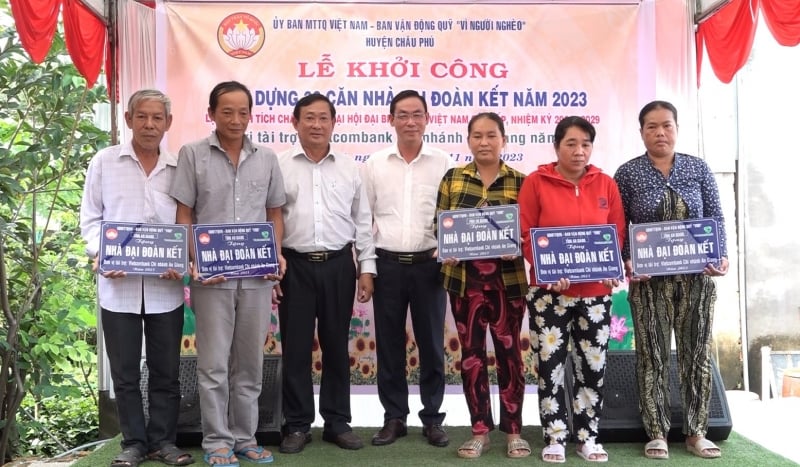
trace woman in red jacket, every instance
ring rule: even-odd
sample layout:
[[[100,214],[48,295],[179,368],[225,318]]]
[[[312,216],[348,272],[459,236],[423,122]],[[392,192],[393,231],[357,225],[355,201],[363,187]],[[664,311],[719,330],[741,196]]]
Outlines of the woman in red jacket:
[[[563,277],[553,284],[540,284],[531,267],[528,301],[531,335],[538,370],[540,414],[545,442],[542,458],[545,462],[560,463],[565,462],[565,446],[570,434],[568,423],[564,374],[570,336],[573,341],[574,400],[570,401],[573,413],[572,433],[577,437],[576,453],[588,461],[606,462],[609,454],[596,441],[603,397],[602,390],[609,336],[611,291],[619,282],[615,279],[589,283],[573,283]],[[589,122],[579,117],[567,117],[557,124],[554,143],[557,161],[542,165],[525,179],[519,195],[520,216],[523,251],[528,262],[532,264],[531,228],[610,224],[616,225],[621,246],[625,229],[624,213],[616,182],[598,168],[589,164],[596,132]]]

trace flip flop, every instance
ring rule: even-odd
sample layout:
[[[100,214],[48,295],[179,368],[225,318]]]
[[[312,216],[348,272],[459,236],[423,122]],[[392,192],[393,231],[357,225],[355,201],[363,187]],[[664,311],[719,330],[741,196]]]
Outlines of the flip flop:
[[[209,465],[213,467],[239,467],[239,463],[237,459],[236,461],[231,460],[235,454],[233,450],[227,449],[226,451],[220,452],[206,452],[204,455],[204,461]],[[220,463],[212,463],[211,460],[213,458],[226,460],[228,462]]]
[[[660,439],[654,439],[648,442],[645,446],[645,457],[652,459],[669,459],[668,443],[664,439],[659,438]],[[649,451],[660,451],[655,453]]]
[[[555,443],[557,444],[549,444],[542,450],[541,455],[542,460],[547,463],[565,463],[565,447],[561,444]],[[553,456],[558,457],[555,459],[547,459],[546,456]]]
[[[247,446],[236,451],[236,455],[248,461],[253,463],[264,464],[271,463],[275,460],[271,452],[268,456],[262,457],[261,455],[266,451],[263,447],[259,446]],[[253,453],[259,457],[251,457],[246,454]]]
[[[531,452],[530,444],[525,440],[521,438],[513,438],[508,442],[507,447],[507,456],[510,458],[524,458],[529,456]]]
[[[488,440],[485,442],[480,439],[470,439],[462,444],[458,449],[457,453],[459,457],[464,458],[479,458],[484,452],[489,450],[489,444]]]
[[[705,438],[701,438],[693,445],[686,444],[687,451],[696,456],[702,458],[717,458],[721,457],[721,449],[712,442]],[[714,448],[718,451],[711,453],[705,451],[709,450],[713,450]]]
[[[590,462],[607,462],[609,457],[607,452],[603,448],[602,444],[591,442],[587,442],[581,445],[580,449],[576,449],[576,454],[583,459]],[[600,456],[600,457],[591,458],[591,455]]]

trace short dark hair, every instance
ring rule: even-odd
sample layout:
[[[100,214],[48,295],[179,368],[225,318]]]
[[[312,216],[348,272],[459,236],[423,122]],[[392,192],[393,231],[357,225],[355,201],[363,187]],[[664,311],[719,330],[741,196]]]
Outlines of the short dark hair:
[[[417,98],[422,102],[425,113],[429,112],[428,111],[427,103],[425,97],[415,90],[404,90],[394,96],[390,103],[389,112],[393,116],[396,109],[397,103],[402,100],[409,98]]]
[[[573,127],[577,127],[589,135],[590,142],[594,143],[596,134],[596,130],[592,124],[584,118],[577,116],[569,116],[562,119],[557,125],[554,134],[554,144],[555,148],[559,147],[561,142],[565,136],[568,129]]]
[[[293,114],[295,120],[299,122],[300,118],[301,108],[306,107],[317,101],[323,101],[327,103],[329,107],[332,119],[335,120],[336,116],[335,108],[333,104],[328,97],[322,94],[318,93],[309,94],[298,100],[294,107]]]
[[[639,114],[640,129],[643,128],[645,116],[650,112],[656,109],[661,108],[665,109],[669,111],[673,114],[673,118],[676,124],[678,123],[678,119],[677,110],[675,106],[669,102],[660,100],[655,100],[645,105],[641,110]]]
[[[241,91],[245,92],[248,98],[249,110],[252,110],[253,104],[253,99],[250,90],[243,84],[237,81],[227,81],[217,84],[212,90],[209,99],[209,108],[213,111],[215,111],[219,101],[219,97],[230,92]]]
[[[505,137],[505,129],[503,120],[497,113],[493,112],[482,112],[473,116],[470,120],[468,124],[468,134],[470,134],[473,126],[474,122],[482,118],[486,118],[492,120],[497,123],[501,136]]]

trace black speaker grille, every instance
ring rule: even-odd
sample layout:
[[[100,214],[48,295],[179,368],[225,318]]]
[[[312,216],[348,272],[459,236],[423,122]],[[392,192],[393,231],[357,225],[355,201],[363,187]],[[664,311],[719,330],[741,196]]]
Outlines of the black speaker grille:
[[[605,396],[603,413],[600,423],[600,440],[604,442],[648,440],[642,424],[638,406],[638,389],[635,372],[636,358],[634,351],[608,351],[604,391]],[[716,363],[712,360],[712,392],[709,407],[709,426],[707,438],[714,441],[727,439],[732,429],[732,423],[723,384]],[[668,438],[672,440],[681,440],[685,437],[681,434],[683,415],[677,371],[677,357],[674,350],[671,355],[670,364],[669,398],[671,413],[671,428]],[[570,380],[572,372],[568,372]]]
[[[272,432],[279,433],[282,420],[281,363],[281,355],[265,355],[263,361],[262,391],[258,400],[259,419],[257,432],[268,433]],[[181,397],[177,429],[179,435],[202,434],[199,394],[197,385],[196,364],[196,356],[182,356],[180,360],[179,377]],[[148,386],[148,373],[146,364],[143,360],[140,386],[142,394],[145,417],[149,416],[148,412],[149,406],[147,390]]]

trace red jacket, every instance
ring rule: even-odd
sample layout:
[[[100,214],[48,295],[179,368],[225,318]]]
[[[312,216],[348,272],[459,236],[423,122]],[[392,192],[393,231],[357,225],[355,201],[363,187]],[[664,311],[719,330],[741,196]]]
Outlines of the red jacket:
[[[593,165],[586,165],[587,172],[576,186],[562,177],[555,169],[556,162],[539,166],[537,171],[531,173],[525,180],[519,192],[518,201],[520,209],[521,237],[524,255],[527,261],[532,264],[532,249],[529,229],[537,227],[561,227],[579,225],[614,224],[617,226],[618,240],[621,249],[626,235],[626,225],[623,208],[617,185],[612,178]],[[609,289],[598,282],[574,284],[559,293],[575,297],[603,296],[609,294]],[[533,267],[530,269],[530,280],[532,285],[538,284]]]

